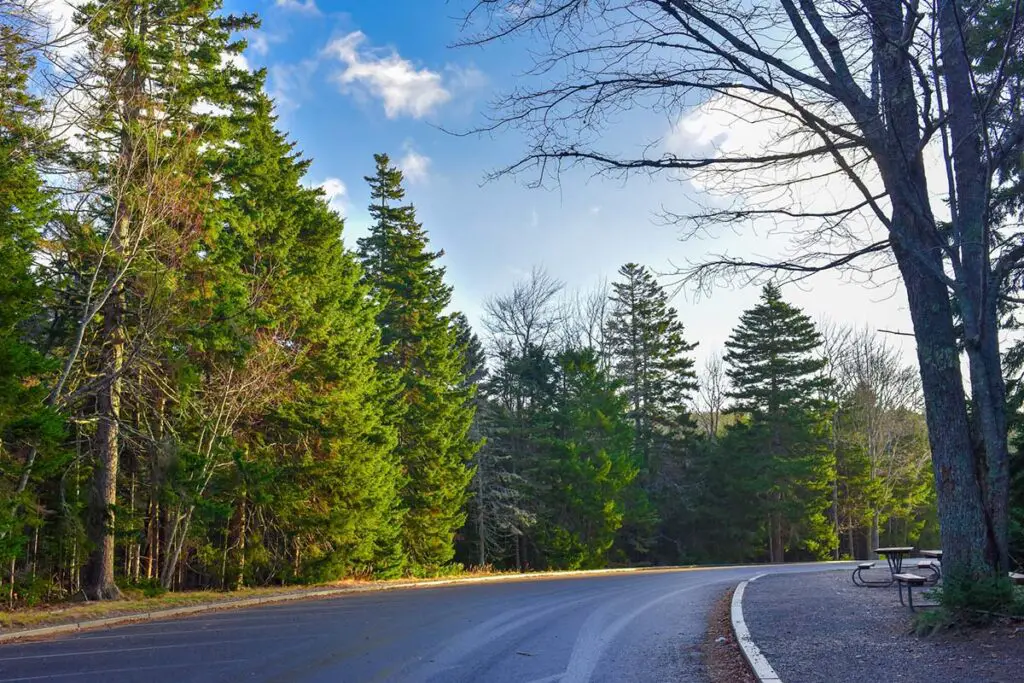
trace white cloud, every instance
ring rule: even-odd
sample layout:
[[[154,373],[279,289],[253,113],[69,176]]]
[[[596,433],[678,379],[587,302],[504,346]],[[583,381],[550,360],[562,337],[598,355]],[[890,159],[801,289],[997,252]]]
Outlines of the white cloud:
[[[460,92],[465,91],[478,90],[487,84],[488,80],[485,74],[474,66],[449,65],[444,68],[447,75],[446,82],[452,90]]]
[[[403,115],[421,118],[429,114],[451,99],[451,92],[444,84],[441,74],[425,68],[419,68],[393,50],[383,55],[365,47],[366,37],[361,31],[356,31],[331,41],[325,49],[325,53],[343,63],[345,67],[332,76],[345,92],[361,92],[369,94],[383,101],[386,117],[393,118]]]
[[[331,207],[333,209],[343,216],[346,215],[348,207],[348,197],[347,188],[343,181],[335,177],[329,177],[315,186],[323,190],[326,200]]]
[[[406,153],[398,162],[398,166],[403,173],[405,179],[414,184],[424,182],[429,178],[429,168],[431,164],[431,159],[408,146]]]
[[[293,11],[308,14],[318,17],[321,13],[314,0],[275,0],[275,6],[289,11]]]
[[[735,201],[739,198],[747,206],[784,206],[792,211],[821,212],[840,210],[864,201],[864,196],[841,170],[831,156],[821,154],[783,164],[762,165],[753,164],[746,168],[706,169],[687,174],[687,178],[695,188],[713,197]],[[736,156],[752,156],[796,152],[820,146],[822,142],[791,118],[759,107],[754,103],[719,96],[683,115],[665,136],[663,144],[667,151],[682,158]],[[941,159],[941,151],[936,143],[925,149],[925,164],[934,206],[941,206],[945,190],[944,170]],[[843,153],[848,164],[857,170],[858,177],[873,194],[882,194],[882,183],[876,167],[863,150],[850,150]],[[870,224],[877,223],[872,215],[866,208],[860,212]],[[784,110],[786,105],[775,100],[766,103],[777,110]],[[888,199],[882,198],[877,202],[885,209],[888,205]]]

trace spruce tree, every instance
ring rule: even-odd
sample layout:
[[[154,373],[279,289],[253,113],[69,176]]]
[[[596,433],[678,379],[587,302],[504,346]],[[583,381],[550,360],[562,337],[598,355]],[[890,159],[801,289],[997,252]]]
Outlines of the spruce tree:
[[[369,235],[359,240],[359,253],[365,272],[365,281],[381,307],[376,319],[382,332],[381,372],[398,375],[400,397],[388,418],[398,431],[397,453],[406,481],[401,494],[405,513],[401,520],[403,546],[414,571],[436,568],[452,559],[454,534],[464,523],[468,484],[473,473],[467,464],[478,446],[468,435],[473,416],[472,389],[466,385],[466,354],[459,344],[459,326],[446,311],[451,299],[451,287],[444,282],[445,269],[436,263],[443,253],[429,251],[427,233],[417,221],[414,206],[403,203],[402,175],[385,154],[375,155],[376,174],[366,178],[371,190],[370,213],[374,220]]]
[[[376,365],[381,335],[375,324],[376,306],[371,302],[355,255],[343,248],[343,220],[327,206],[321,191],[301,184],[310,164],[276,128],[270,99],[263,93],[238,114],[236,142],[215,164],[221,164],[225,195],[222,226],[207,260],[216,262],[220,289],[214,295],[217,311],[203,332],[231,342],[226,348],[251,360],[263,352],[261,340],[276,340],[271,349],[286,349],[284,387],[272,387],[241,436],[250,462],[236,461],[242,483],[247,471],[264,473],[247,486],[234,488],[227,497],[234,545],[243,549],[251,543],[289,558],[287,579],[334,580],[355,572],[387,572],[395,559],[382,560],[378,547],[391,532],[387,525],[398,503],[399,471],[394,459],[395,429],[384,424],[383,405],[393,398],[394,388],[381,378]],[[247,531],[239,521],[255,514],[275,522],[264,526],[287,531],[291,547],[280,547],[281,538],[266,527]]]
[[[535,483],[541,495],[538,534],[549,566],[572,569],[605,567],[616,536],[625,518],[625,507],[630,485],[639,473],[631,455],[631,435],[626,415],[624,398],[618,394],[614,381],[599,369],[599,359],[592,349],[562,351],[554,360],[554,410],[546,416],[550,426],[549,435],[540,435],[545,455],[536,462]]]
[[[158,329],[167,304],[176,301],[177,271],[183,261],[202,257],[203,235],[211,227],[206,218],[215,196],[215,179],[203,169],[203,155],[223,144],[231,133],[224,111],[232,109],[254,84],[250,76],[223,59],[242,50],[245,44],[231,41],[233,32],[256,26],[253,17],[222,16],[220,0],[106,0],[82,4],[75,17],[87,40],[78,80],[88,85],[79,104],[82,149],[73,156],[78,171],[88,178],[89,202],[84,215],[100,261],[91,265],[98,275],[98,291],[80,293],[87,310],[95,302],[99,309],[82,311],[78,339],[87,338],[96,352],[79,356],[79,342],[72,342],[65,367],[76,371],[77,378],[92,375],[96,387],[82,417],[97,424],[92,441],[93,479],[86,523],[93,551],[86,571],[85,593],[95,600],[119,596],[114,569],[118,474],[122,453],[121,424],[135,419],[124,413],[138,409],[128,403],[137,393],[125,391],[126,378],[139,376],[132,364],[146,357],[141,340],[158,348],[163,340],[146,333]],[[99,318],[97,329],[81,335],[94,316]],[[70,373],[64,372],[55,390],[59,394]],[[81,281],[91,282],[87,272]]]
[[[683,326],[674,308],[669,305],[667,294],[647,268],[629,262],[619,269],[621,279],[613,284],[610,315],[606,324],[605,339],[613,375],[622,387],[629,406],[628,416],[633,428],[633,449],[640,472],[621,535],[625,551],[636,560],[651,552],[656,537],[669,540],[672,546],[681,532],[678,527],[681,508],[685,503],[687,483],[685,479],[686,453],[692,439],[693,427],[687,406],[692,393],[698,387],[691,353],[698,344],[686,342]],[[670,549],[670,561],[679,561]]]
[[[48,149],[45,133],[35,125],[41,103],[29,93],[27,83],[35,63],[25,37],[13,24],[0,23],[0,474],[0,558],[6,568],[13,557],[21,553],[21,533],[26,521],[17,513],[41,507],[29,505],[30,486],[41,450],[48,450],[62,434],[62,420],[46,406],[48,365],[37,347],[39,340],[35,326],[47,303],[47,291],[34,267],[42,232],[53,213],[53,201],[44,187],[36,166]]]
[[[760,498],[768,527],[769,554],[773,562],[783,562],[786,549],[803,548],[818,557],[825,557],[836,541],[826,518],[830,485],[834,477],[834,457],[829,450],[827,408],[822,398],[828,383],[822,372],[827,361],[818,354],[822,339],[807,315],[782,299],[779,287],[772,284],[764,286],[759,304],[744,313],[726,344],[725,360],[731,384],[729,395],[734,402],[734,410],[748,419],[734,429],[732,441],[735,456],[760,484]]]
[[[644,467],[649,467],[661,437],[678,429],[681,419],[686,417],[688,399],[697,386],[693,360],[690,354],[698,344],[685,341],[683,326],[674,308],[669,306],[667,294],[654,277],[645,267],[628,262],[618,270],[622,280],[613,283],[612,306],[606,330],[606,345],[610,354],[614,376],[621,384],[629,403],[629,415],[634,427],[636,448]]]

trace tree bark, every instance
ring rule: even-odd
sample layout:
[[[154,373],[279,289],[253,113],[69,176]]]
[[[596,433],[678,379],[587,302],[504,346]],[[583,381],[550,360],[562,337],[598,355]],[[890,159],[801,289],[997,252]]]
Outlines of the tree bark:
[[[784,554],[785,548],[783,539],[782,518],[781,513],[775,512],[770,515],[771,553],[771,563],[782,563],[786,560]]]
[[[959,2],[947,2],[940,5],[938,17],[943,79],[946,85],[952,163],[956,187],[953,222],[954,233],[960,245],[962,273],[957,274],[960,286],[956,292],[964,328],[964,341],[969,361],[973,415],[978,427],[977,434],[983,447],[972,450],[978,460],[976,467],[984,503],[988,541],[984,559],[995,575],[1002,576],[1010,569],[1008,525],[1009,479],[1005,384],[1003,378],[999,348],[997,304],[1001,283],[993,277],[986,212],[988,203],[989,172],[983,158],[981,135],[987,126],[978,111],[963,27],[969,20],[960,14]]]
[[[114,578],[115,548],[114,532],[117,476],[119,460],[119,426],[121,402],[121,374],[124,357],[124,344],[121,319],[123,296],[120,290],[110,301],[103,315],[106,344],[102,353],[104,370],[107,380],[97,396],[97,413],[99,418],[96,437],[96,459],[87,522],[87,531],[92,547],[86,567],[83,590],[90,600],[118,599],[121,595]]]
[[[874,550],[880,546],[880,512],[877,509],[873,510],[869,536],[869,543],[868,554],[870,560],[878,560],[878,554]]]
[[[933,267],[941,268],[941,260],[938,254],[915,245],[909,249],[901,244],[894,244],[894,250],[904,281],[917,344],[917,353],[925,402],[925,412],[935,480],[942,540],[944,574],[969,577],[988,574],[990,570],[984,558],[991,556],[990,536],[984,513],[985,509],[974,466],[973,450],[951,308],[946,286],[925,270],[922,262],[930,258]]]

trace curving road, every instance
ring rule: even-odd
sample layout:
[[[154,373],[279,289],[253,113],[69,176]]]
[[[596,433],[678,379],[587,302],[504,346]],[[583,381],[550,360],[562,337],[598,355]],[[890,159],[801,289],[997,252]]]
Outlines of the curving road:
[[[58,640],[0,646],[0,683],[19,681],[52,681],[173,683],[207,681],[365,683],[391,681],[423,683],[493,683],[674,682],[703,680],[699,651],[709,606],[726,586],[760,573],[820,571],[848,566],[807,564],[762,567],[668,570],[472,584],[360,594],[336,598],[211,613],[183,619],[165,620],[84,633]]]

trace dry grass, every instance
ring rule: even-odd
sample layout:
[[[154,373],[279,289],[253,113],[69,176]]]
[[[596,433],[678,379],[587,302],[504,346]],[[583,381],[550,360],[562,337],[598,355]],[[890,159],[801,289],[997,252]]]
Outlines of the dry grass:
[[[345,588],[386,588],[393,585],[410,583],[425,584],[441,579],[479,577],[513,573],[486,569],[482,570],[474,569],[454,575],[439,578],[411,579],[406,578],[382,581],[362,580],[346,580],[316,585],[255,588],[245,588],[231,592],[210,590],[167,593],[156,597],[146,597],[141,589],[122,589],[123,600],[96,602],[65,602],[32,608],[0,611],[0,631],[19,630],[119,616],[142,614],[160,610],[207,604],[226,604],[247,598],[268,597],[301,593],[311,593],[319,590]]]

